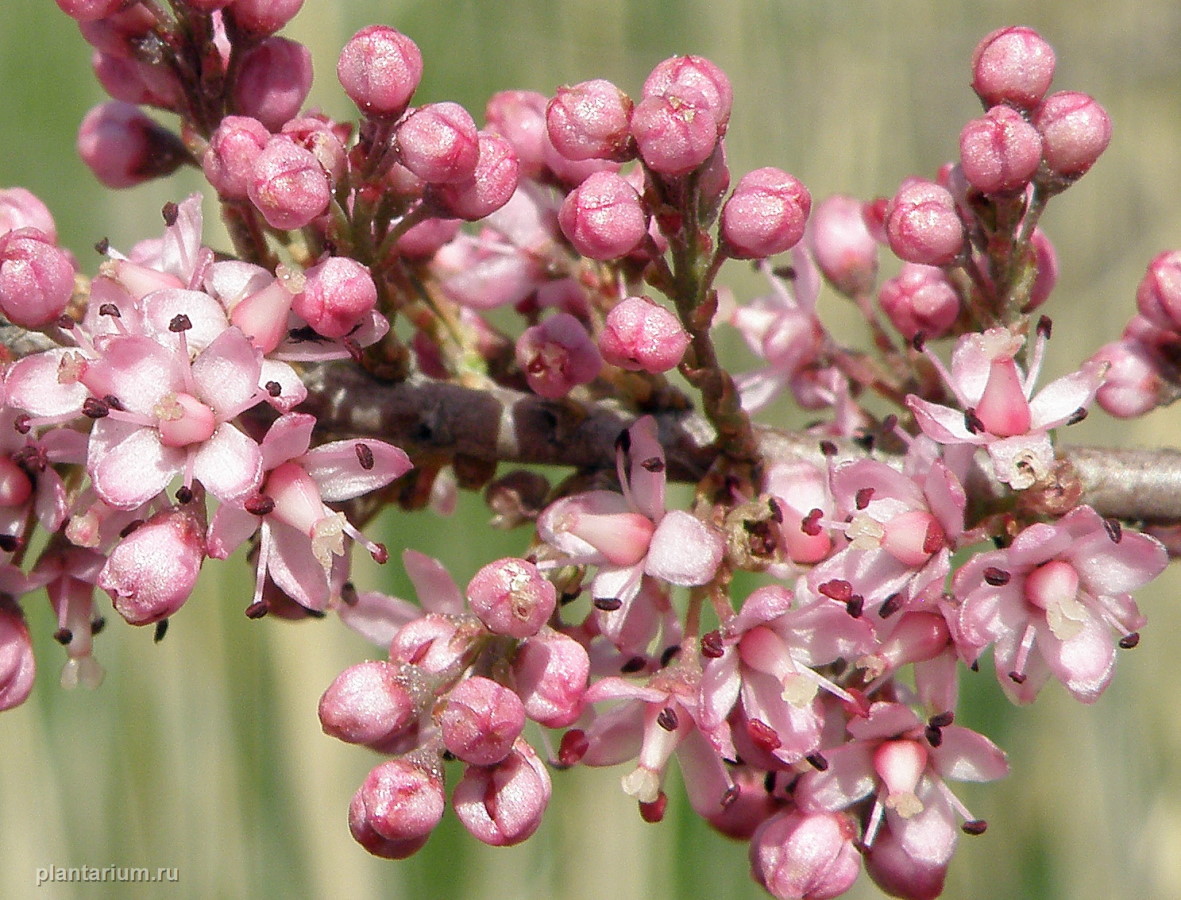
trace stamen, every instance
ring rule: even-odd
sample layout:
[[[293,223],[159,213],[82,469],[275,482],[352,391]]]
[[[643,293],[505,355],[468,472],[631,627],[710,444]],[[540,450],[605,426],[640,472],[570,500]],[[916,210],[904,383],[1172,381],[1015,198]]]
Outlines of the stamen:
[[[612,597],[600,597],[594,599],[593,606],[601,611],[610,612],[620,609],[623,604],[621,599]]]

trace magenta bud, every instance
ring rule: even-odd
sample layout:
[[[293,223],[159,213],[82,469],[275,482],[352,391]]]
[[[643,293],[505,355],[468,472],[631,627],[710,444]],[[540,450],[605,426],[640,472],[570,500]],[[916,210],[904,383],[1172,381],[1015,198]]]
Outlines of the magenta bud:
[[[647,96],[635,107],[631,121],[631,130],[641,158],[652,171],[664,176],[679,176],[687,174],[707,161],[713,152],[718,141],[718,123],[704,98],[695,91],[684,94],[666,94]]]
[[[399,255],[412,259],[419,260],[429,259],[443,246],[455,238],[461,227],[461,222],[453,219],[431,218],[412,226],[400,235],[396,243],[396,249]]]
[[[246,52],[233,87],[233,99],[236,113],[258,119],[263,125],[272,130],[278,130],[285,122],[298,114],[309,92],[313,75],[310,51],[302,44],[280,37],[268,37]]]
[[[381,858],[398,860],[407,858],[415,853],[425,845],[430,836],[430,832],[417,837],[392,840],[381,835],[371,825],[362,794],[359,790],[354,796],[349,807],[349,828],[354,839],[366,850],[373,855]]]
[[[227,12],[229,17],[239,29],[253,35],[267,35],[275,33],[287,24],[301,10],[304,0],[234,0]]]
[[[455,619],[449,615],[429,614],[412,620],[401,627],[390,642],[389,654],[391,662],[403,662],[415,665],[428,672],[442,672],[459,663],[469,650],[471,635],[461,632]]]
[[[371,831],[388,841],[412,841],[426,838],[439,823],[445,807],[445,797],[441,774],[414,763],[404,757],[387,760],[372,769],[358,790],[350,807],[350,827],[354,835]]]
[[[717,123],[718,135],[724,134],[729,120],[732,104],[733,92],[728,78],[718,66],[704,57],[688,55],[669,58],[658,64],[649,75],[642,88],[642,97],[676,95],[683,96],[696,95]]]
[[[376,306],[378,292],[368,269],[349,257],[330,257],[306,271],[304,290],[294,296],[291,308],[319,334],[329,338],[340,338],[349,334],[359,326]]]
[[[558,153],[570,160],[605,159],[623,162],[634,156],[629,126],[633,105],[631,99],[611,82],[603,79],[596,79],[569,86],[560,87],[546,108],[546,127],[551,143]]]
[[[838,291],[848,296],[856,296],[871,290],[876,279],[878,264],[878,242],[871,233],[867,223],[862,202],[854,198],[841,195],[833,195],[820,203],[812,214],[810,245],[817,266]]]
[[[447,215],[469,221],[482,219],[504,206],[516,190],[519,178],[519,167],[516,156],[509,142],[498,134],[482,131],[479,134],[479,159],[474,174],[466,180],[432,186],[431,196]]]
[[[400,122],[396,134],[396,145],[399,159],[404,166],[425,182],[432,183],[460,182],[472,177],[477,165],[480,151],[477,126],[469,113],[461,105],[451,102],[440,102],[420,107]]]
[[[727,255],[741,259],[762,259],[788,250],[802,239],[811,206],[811,196],[805,186],[791,175],[773,167],[765,167],[748,173],[742,177],[721,211],[721,236]]]
[[[588,258],[598,260],[615,259],[626,255],[636,248],[648,233],[648,217],[644,204],[634,187],[618,174],[604,171],[594,173],[567,195],[559,211],[558,220],[563,233],[579,253]]]
[[[31,691],[35,677],[35,662],[31,640],[22,612],[15,603],[6,599],[0,602],[0,711],[11,709],[23,703]]]
[[[964,229],[956,210],[954,199],[948,190],[932,182],[920,179],[910,179],[903,184],[890,203],[885,220],[885,228],[889,244],[894,253],[905,261],[929,265],[943,266],[952,264],[964,249],[965,241]]]
[[[110,101],[92,108],[81,121],[76,147],[84,162],[104,185],[113,188],[129,187],[173,172],[188,159],[188,152],[178,137],[152,120],[133,105],[119,101]]]
[[[51,243],[56,243],[57,237],[55,223],[49,210],[41,200],[28,190],[20,187],[0,189],[0,234],[26,227],[35,228],[42,232]]]
[[[1002,105],[992,107],[985,115],[967,123],[961,131],[960,140],[961,166],[967,181],[975,188],[986,195],[1022,191],[1033,178],[1042,159],[1042,142],[1037,130],[1015,109]]]
[[[599,343],[599,348],[606,362],[631,371],[645,371],[655,374],[667,371],[678,365],[691,339],[675,315],[646,296],[627,297],[614,307],[607,316]]]
[[[516,347],[516,361],[524,373],[530,388],[539,395],[548,399],[558,399],[578,385],[591,382],[599,374],[603,361],[591,337],[578,319],[567,313],[557,313],[539,324],[526,329],[519,338]]]
[[[175,110],[179,108],[183,95],[183,88],[173,71],[165,66],[148,64],[131,57],[96,51],[93,57],[92,65],[98,81],[113,99],[135,104],[149,105],[164,109]]]
[[[74,268],[69,256],[59,248],[40,229],[29,227],[0,234],[0,310],[9,321],[24,328],[40,328],[57,320],[69,305],[74,289]]]
[[[541,174],[545,164],[547,148],[552,151],[547,132],[546,119],[547,98],[538,92],[514,90],[496,93],[488,101],[485,111],[487,128],[508,140],[519,160],[521,177],[534,178]]]
[[[319,700],[319,716],[323,731],[327,734],[349,743],[381,746],[417,722],[418,709],[398,666],[387,662],[367,661],[350,667],[339,674]]]
[[[986,106],[1005,104],[1028,110],[1036,107],[1049,88],[1055,69],[1055,55],[1050,45],[1033,29],[1022,26],[1011,26],[993,31],[978,44],[973,54],[972,65],[972,87]]]
[[[331,198],[329,182],[325,171],[311,152],[301,147],[287,136],[280,135],[272,138],[257,157],[248,190],[249,198],[273,228],[288,230],[303,227],[325,211]]]
[[[941,268],[912,263],[904,263],[897,276],[884,282],[879,290],[879,303],[891,322],[903,337],[911,341],[919,332],[930,338],[938,338],[948,333],[958,317],[961,303],[957,292]]]
[[[420,50],[411,39],[390,27],[381,25],[372,25],[360,30],[346,43],[338,59],[337,68],[338,77],[346,93],[366,116],[395,117],[404,111],[422,76],[423,63]]]
[[[169,617],[178,611],[191,594],[206,554],[205,541],[206,524],[204,501],[198,500],[158,513],[122,540],[111,553],[99,574],[96,585],[111,595],[115,608],[131,625],[147,625]]]
[[[1137,305],[1141,314],[1154,324],[1165,330],[1181,332],[1181,250],[1161,252],[1150,262],[1144,275],[1137,288]]]
[[[860,857],[855,845],[856,829],[850,817],[844,813],[805,813],[793,810],[775,814],[762,824],[751,839],[750,856],[753,878],[778,900],[826,900],[840,896],[850,888],[860,873]]]
[[[1138,340],[1126,339],[1106,344],[1091,357],[1091,361],[1105,363],[1109,366],[1104,383],[1098,390],[1096,399],[1101,408],[1111,415],[1120,418],[1133,418],[1150,412],[1165,401],[1165,383],[1159,368],[1152,355]]]
[[[1062,91],[1048,96],[1034,114],[1034,123],[1043,140],[1043,159],[1050,170],[1057,175],[1068,178],[1079,178],[1090,168],[1106,148],[1110,140],[1112,127],[1109,116],[1101,105],[1086,93]]]
[[[452,803],[457,816],[466,829],[476,838],[491,846],[512,846],[530,837],[539,827],[552,792],[551,780],[546,767],[529,744],[519,739],[512,751],[501,763],[490,767],[468,765],[452,796]]]
[[[531,562],[514,558],[505,558],[483,566],[469,582],[466,592],[471,609],[492,632],[524,639],[536,634],[548,620],[556,605],[556,589]]]
[[[80,22],[86,22],[98,20],[117,13],[123,6],[127,5],[127,0],[56,0],[58,6],[66,15]]]
[[[347,170],[347,153],[344,143],[348,136],[349,126],[338,124],[320,114],[309,114],[288,120],[282,127],[281,133],[290,137],[298,144],[313,154],[332,182],[337,182],[345,177]]]
[[[518,649],[512,661],[513,683],[530,719],[548,728],[562,728],[573,724],[582,713],[590,666],[590,661],[586,649],[578,642],[559,632],[546,630],[524,642]]]
[[[227,116],[221,121],[211,137],[206,151],[202,159],[202,167],[207,179],[224,199],[243,199],[247,197],[256,160],[271,138],[271,132],[257,119],[243,116]]]
[[[443,741],[448,750],[462,761],[479,766],[495,765],[506,758],[526,723],[523,704],[517,695],[499,683],[480,676],[472,676],[460,682],[449,694],[439,720]]]

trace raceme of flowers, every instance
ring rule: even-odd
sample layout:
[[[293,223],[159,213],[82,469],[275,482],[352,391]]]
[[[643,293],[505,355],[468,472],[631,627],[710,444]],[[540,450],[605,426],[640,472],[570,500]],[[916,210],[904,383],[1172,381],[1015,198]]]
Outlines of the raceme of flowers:
[[[665,815],[665,775],[675,759],[693,809],[721,833],[748,841],[753,877],[777,898],[838,897],[865,871],[889,894],[922,899],[939,894],[959,835],[985,831],[951,784],[1007,775],[1005,753],[956,717],[959,675],[990,654],[1001,689],[1016,703],[1030,703],[1051,678],[1084,703],[1097,699],[1146,622],[1130,594],[1164,570],[1168,554],[1157,540],[1077,502],[1054,451],[1056,434],[1099,404],[1114,415],[1137,415],[1173,398],[1181,317],[1178,253],[1153,260],[1126,335],[1070,374],[1037,387],[1052,325],[1040,312],[1057,277],[1053,246],[1036,224],[1047,202],[1075,183],[1107,146],[1111,124],[1095,100],[1074,91],[1049,92],[1055,54],[1037,32],[1014,26],[987,35],[972,58],[972,85],[985,111],[962,129],[959,158],[930,179],[908,179],[889,200],[813,199],[796,177],[769,167],[731,179],[723,146],[734,98],[725,73],[702,56],[674,57],[655,66],[635,100],[604,79],[560,87],[553,96],[507,90],[488,101],[483,128],[454,102],[412,104],[424,62],[413,40],[386,25],[362,29],[342,49],[336,75],[361,115],[353,124],[302,111],[312,75],[306,48],[277,35],[301,2],[143,2],[57,0],[95,49],[95,73],[112,98],[84,118],[78,149],[102,183],[117,189],[197,165],[217,196],[233,252],[205,245],[199,195],[166,207],[164,235],[105,255],[89,277],[58,244],[50,211],[25,189],[0,190],[0,312],[33,341],[7,350],[0,398],[0,705],[9,709],[29,696],[36,666],[22,608],[46,588],[65,653],[63,686],[100,684],[93,639],[109,602],[130,625],[179,626],[203,564],[246,546],[257,577],[246,615],[337,616],[382,650],[342,672],[319,700],[324,732],[382,754],[347,808],[352,836],[373,855],[401,859],[426,843],[448,804],[475,838],[498,847],[524,841],[542,824],[556,769],[612,765],[647,822]],[[625,414],[611,466],[581,469],[556,488],[535,472],[466,469],[460,459],[414,458],[378,434],[335,434],[306,409],[314,374],[358,364],[387,384],[434,380]],[[357,542],[383,564],[391,554],[358,530],[387,503],[447,512],[458,486],[486,489],[499,523],[535,527],[520,556],[488,562],[462,588],[438,561],[412,547],[400,550],[418,602],[353,587],[349,561]],[[809,431],[815,454],[764,456],[750,418],[784,395],[821,418]],[[677,420],[693,409],[714,429],[714,463],[689,496],[669,491]],[[817,317],[826,289],[864,313],[873,347],[849,347]],[[769,283],[764,297],[732,299],[713,283],[726,260],[754,260]],[[717,361],[712,334],[733,326],[761,363],[733,376]],[[982,472],[995,488],[984,500],[968,490]],[[878,282],[884,252],[897,258],[896,275]],[[739,571],[759,573],[756,588],[735,588]],[[178,116],[174,132],[140,107]]]

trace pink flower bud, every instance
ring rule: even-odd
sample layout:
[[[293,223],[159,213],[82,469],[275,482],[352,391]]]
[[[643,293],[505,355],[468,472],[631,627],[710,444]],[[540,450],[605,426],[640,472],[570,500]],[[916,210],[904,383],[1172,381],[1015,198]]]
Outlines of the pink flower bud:
[[[390,643],[389,653],[391,662],[405,662],[430,672],[442,672],[461,661],[468,650],[472,635],[461,630],[453,617],[436,614],[429,614],[404,624],[396,633]]]
[[[373,855],[385,859],[404,859],[414,854],[425,845],[430,836],[429,832],[421,836],[399,840],[392,840],[381,835],[371,826],[363,795],[358,790],[349,805],[349,828],[354,839],[366,850]]]
[[[835,288],[848,296],[855,296],[871,290],[876,278],[878,263],[878,245],[867,224],[862,203],[853,197],[834,195],[819,203],[811,218],[811,250],[818,267]]]
[[[932,182],[919,179],[911,179],[903,184],[889,205],[885,226],[889,244],[894,253],[905,261],[929,265],[943,266],[952,264],[964,248],[965,240],[963,225],[956,211],[953,197],[948,190]]]
[[[552,149],[548,138],[546,122],[547,97],[537,92],[516,90],[499,92],[490,98],[485,108],[485,119],[488,130],[498,134],[508,140],[519,160],[521,177],[533,179],[540,175],[544,167],[547,147]]]
[[[462,824],[476,838],[492,846],[510,846],[522,842],[533,834],[539,826],[552,792],[552,784],[546,767],[529,744],[519,739],[514,748],[504,761],[492,767],[468,766],[453,793],[452,804]]]
[[[947,334],[958,317],[961,303],[957,292],[941,268],[905,262],[897,276],[884,282],[879,291],[879,303],[889,319],[902,336],[910,340],[920,333],[930,338],[938,338]]]
[[[504,206],[517,188],[519,177],[519,165],[511,146],[505,138],[491,132],[481,131],[479,135],[479,158],[475,172],[471,177],[462,181],[432,186],[431,194],[438,205],[450,216],[470,221],[482,219]]]
[[[129,187],[173,172],[190,156],[178,137],[149,118],[134,105],[118,101],[111,101],[92,108],[81,121],[76,148],[84,162],[104,185],[113,188]]]
[[[1037,130],[1017,111],[1007,106],[994,106],[983,116],[967,123],[961,132],[960,139],[961,164],[964,175],[971,185],[984,194],[996,194],[1023,190],[1033,177],[1041,161],[1042,142]]]
[[[1062,177],[1075,178],[1082,176],[1094,163],[1106,148],[1111,138],[1111,124],[1109,116],[1101,105],[1087,94],[1063,90],[1047,97],[1035,113],[1034,124],[1042,136],[1044,161],[1051,171]]]
[[[0,234],[26,227],[33,227],[42,232],[51,243],[56,243],[57,239],[56,227],[52,215],[43,202],[27,189],[16,187],[0,190]]]
[[[348,137],[349,127],[340,125],[319,114],[310,114],[288,120],[282,127],[281,133],[290,137],[299,145],[313,154],[332,182],[337,182],[345,177],[347,170],[347,153],[344,142]]]
[[[280,37],[268,37],[246,52],[233,87],[234,109],[238,114],[255,118],[272,130],[277,130],[289,119],[297,115],[308,95],[312,80],[312,65],[310,51],[302,44]]]
[[[330,257],[306,271],[304,290],[294,296],[291,308],[319,334],[329,338],[339,338],[348,335],[367,317],[376,306],[377,290],[368,269],[349,257]]]
[[[718,66],[704,57],[688,55],[669,58],[658,64],[649,75],[642,88],[642,97],[694,94],[699,97],[717,124],[719,136],[725,132],[731,112],[733,92],[728,78]]]
[[[628,370],[640,370],[655,374],[667,371],[678,365],[691,339],[675,315],[647,297],[628,297],[614,307],[608,315],[600,339],[599,348],[606,362]]]
[[[198,499],[183,506],[165,510],[155,515],[125,538],[115,547],[99,574],[96,584],[111,595],[115,608],[131,625],[147,625],[175,614],[191,594],[205,556],[205,537],[206,526],[203,500]]]
[[[395,758],[382,763],[371,770],[354,797],[354,806],[350,806],[350,827],[355,837],[372,831],[386,840],[403,842],[426,838],[439,823],[445,807],[445,798],[441,774],[416,764],[405,758]]]
[[[248,189],[249,198],[272,227],[285,230],[303,227],[325,211],[330,199],[330,187],[327,176],[313,154],[299,146],[289,137],[280,135],[272,138],[256,159],[252,177]]]
[[[568,313],[557,313],[537,325],[526,329],[518,340],[516,347],[516,361],[524,373],[530,388],[536,393],[548,399],[557,399],[564,396],[574,387],[594,380],[601,369],[602,359],[593,341],[582,324]]]
[[[126,4],[127,0],[56,0],[58,6],[66,15],[80,22],[92,21],[104,18],[117,12]]]
[[[1131,418],[1146,414],[1154,409],[1164,401],[1165,386],[1161,373],[1151,354],[1138,341],[1125,339],[1105,345],[1091,357],[1092,361],[1109,363],[1105,382],[1098,390],[1096,399],[1100,406],[1111,415],[1121,418]]]
[[[713,152],[718,140],[718,122],[707,102],[698,92],[687,92],[683,94],[666,94],[647,96],[635,107],[631,121],[631,130],[641,158],[652,171],[664,176],[678,176],[687,174],[708,160]]]
[[[149,105],[164,109],[175,110],[179,108],[183,94],[183,87],[173,71],[165,66],[147,64],[133,58],[96,51],[92,60],[92,65],[98,81],[113,99],[131,103]]]
[[[0,310],[10,322],[25,328],[40,328],[57,320],[66,309],[74,290],[74,268],[68,255],[60,249],[38,228],[28,227],[0,234]]]
[[[733,193],[723,207],[721,217],[721,236],[726,252],[731,256],[741,259],[762,259],[788,250],[802,239],[811,206],[811,197],[805,186],[789,174],[773,167],[766,167],[749,172],[741,178]]]
[[[548,728],[561,728],[573,724],[583,712],[583,696],[587,688],[590,662],[586,649],[575,640],[559,632],[547,629],[522,643],[512,661],[512,672],[516,692],[523,702],[526,714],[530,719]]]
[[[521,700],[515,693],[494,681],[480,676],[472,676],[460,682],[449,694],[439,722],[444,743],[449,751],[464,762],[480,766],[494,765],[504,760],[511,750],[525,723],[525,712]]]
[[[324,732],[345,742],[380,747],[414,724],[419,712],[398,666],[387,662],[368,661],[350,667],[339,674],[319,700],[319,716]]]
[[[1058,280],[1058,262],[1056,252],[1048,236],[1039,228],[1035,228],[1030,242],[1034,252],[1034,260],[1037,270],[1033,285],[1031,286],[1029,299],[1022,311],[1028,312],[1038,307],[1047,300]]]
[[[548,620],[556,605],[556,589],[531,562],[514,558],[505,558],[484,566],[476,573],[467,586],[467,596],[472,610],[491,631],[518,638],[534,636]]]
[[[988,107],[1004,103],[1023,109],[1031,109],[1039,103],[1050,86],[1055,66],[1055,55],[1050,45],[1033,29],[1022,26],[1011,26],[993,31],[978,44],[973,54],[972,65],[972,88]]]
[[[560,87],[546,108],[546,127],[551,142],[558,153],[571,160],[606,159],[622,162],[634,156],[629,127],[633,104],[629,97],[608,80],[596,79],[569,86]]]
[[[1154,324],[1165,330],[1181,332],[1181,250],[1161,252],[1150,262],[1137,290],[1137,305],[1141,314]]]
[[[6,599],[0,602],[0,711],[15,708],[27,699],[35,679],[35,662],[31,640],[23,615],[15,602]]]
[[[158,23],[157,17],[142,3],[124,4],[124,8],[106,17],[79,22],[79,31],[86,42],[96,49],[112,55],[131,57],[136,55],[136,48]]]
[[[396,117],[404,111],[421,78],[423,66],[421,52],[411,39],[388,26],[372,25],[358,31],[342,49],[337,65],[337,75],[346,93],[366,116]]]
[[[558,220],[563,233],[579,253],[588,258],[598,260],[616,259],[629,253],[639,245],[648,232],[648,215],[638,193],[622,176],[611,172],[598,172],[591,175],[566,197],[559,211]]]
[[[843,813],[805,813],[792,810],[772,816],[756,832],[751,840],[750,855],[753,878],[779,900],[825,900],[839,896],[849,889],[860,873],[860,858],[854,843],[856,829],[850,817]]]
[[[247,197],[256,160],[271,138],[271,134],[265,126],[256,119],[243,116],[227,116],[221,121],[211,137],[202,161],[202,167],[206,177],[222,198],[243,199]]]
[[[410,227],[397,240],[396,249],[399,254],[410,259],[419,260],[429,259],[443,246],[455,238],[462,226],[458,220],[451,219],[431,218]]]
[[[461,105],[451,102],[440,102],[420,107],[400,122],[396,134],[396,145],[399,159],[404,166],[425,182],[432,183],[460,182],[472,177],[477,165],[480,151],[477,127],[469,113]]]
[[[239,29],[253,35],[267,35],[275,33],[290,21],[299,11],[305,0],[235,0],[227,11],[229,17]]]

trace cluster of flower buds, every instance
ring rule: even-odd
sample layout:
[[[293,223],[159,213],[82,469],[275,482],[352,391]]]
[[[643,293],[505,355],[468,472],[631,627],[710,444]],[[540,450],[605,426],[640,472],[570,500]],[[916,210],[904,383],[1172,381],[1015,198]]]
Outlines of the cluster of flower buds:
[[[352,836],[374,855],[401,859],[423,847],[450,802],[465,828],[488,845],[514,845],[536,832],[551,796],[551,768],[628,764],[621,785],[650,823],[665,815],[665,774],[675,758],[693,809],[720,832],[749,842],[753,877],[777,898],[838,897],[864,870],[891,895],[926,899],[939,894],[959,834],[985,831],[946,782],[996,780],[1008,771],[1002,751],[956,720],[959,672],[991,648],[1001,689],[1016,703],[1030,703],[1051,677],[1082,702],[1095,701],[1112,677],[1116,649],[1135,647],[1144,620],[1130,594],[1165,568],[1164,546],[1088,506],[1052,441],[1094,403],[1127,416],[1176,396],[1181,374],[1181,264],[1173,253],[1153,261],[1125,339],[1035,393],[1052,326],[1032,316],[1056,282],[1055,251],[1037,225],[1045,205],[1090,169],[1111,136],[1106,113],[1089,96],[1049,90],[1055,54],[1031,28],[1001,28],[978,45],[971,82],[986,111],[961,132],[958,162],[870,203],[839,195],[818,203],[792,174],[768,166],[731,180],[723,146],[734,100],[726,74],[702,56],[677,56],[654,67],[635,100],[606,80],[492,96],[481,127],[455,102],[413,105],[424,63],[414,41],[386,25],[363,28],[343,46],[335,74],[360,113],[356,126],[302,110],[312,78],[307,49],[277,34],[301,2],[57,0],[95,48],[95,74],[113,98],[83,120],[78,147],[103,183],[121,188],[192,164],[215,189],[237,256],[203,247],[199,197],[168,205],[164,236],[107,257],[90,280],[57,245],[50,213],[26,190],[0,191],[0,313],[44,342],[5,357],[0,401],[0,707],[23,702],[35,668],[20,600],[44,586],[68,655],[63,683],[96,685],[103,673],[91,656],[100,588],[127,622],[163,627],[189,598],[205,558],[225,558],[249,541],[257,578],[247,615],[321,616],[330,609],[387,654],[344,670],[320,698],[325,733],[383,754],[348,806]],[[415,458],[373,435],[385,390],[435,383],[539,403],[551,421],[622,411],[614,464],[585,465],[556,490],[534,472],[502,476],[461,454]],[[396,499],[446,509],[456,487],[484,488],[499,521],[536,524],[529,548],[481,568],[462,591],[439,562],[410,548],[401,555],[419,603],[352,586],[348,549],[357,542],[381,563],[389,554],[358,531],[413,466]],[[799,454],[764,455],[750,418],[786,389],[798,406],[824,414]],[[669,503],[666,482],[694,470],[673,452],[691,407],[716,437],[690,503]],[[844,345],[816,315],[824,283],[865,316],[872,349]],[[771,290],[747,303],[720,297],[714,279],[730,259],[755,261]],[[729,323],[764,364],[733,376],[719,362],[713,327]],[[335,360],[385,378],[329,398]],[[342,407],[364,407],[368,431],[331,428]],[[23,560],[37,525],[51,535],[33,566]],[[737,572],[760,573],[761,587],[731,597]],[[146,115],[144,106],[179,117],[175,132]],[[884,248],[896,257],[896,273],[878,283]],[[930,344],[953,339],[948,365]],[[564,729],[555,748],[541,729]]]

